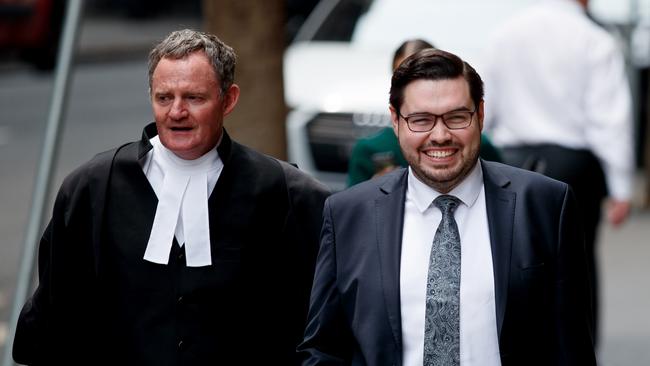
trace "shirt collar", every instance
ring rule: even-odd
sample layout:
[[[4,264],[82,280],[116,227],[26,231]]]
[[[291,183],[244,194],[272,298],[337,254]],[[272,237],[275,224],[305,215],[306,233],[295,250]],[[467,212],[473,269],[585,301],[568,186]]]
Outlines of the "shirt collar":
[[[476,201],[483,185],[483,175],[479,159],[466,178],[456,187],[448,193],[460,199],[465,206],[472,207]],[[419,180],[415,175],[411,167],[408,168],[408,177],[407,196],[412,200],[419,211],[423,213],[430,207],[435,199],[442,194]]]
[[[150,140],[155,152],[153,158],[154,162],[162,166],[166,174],[170,173],[177,174],[190,175],[197,173],[213,170],[220,168],[219,157],[216,147],[210,150],[198,158],[191,160],[186,160],[179,157],[160,142],[158,134]]]

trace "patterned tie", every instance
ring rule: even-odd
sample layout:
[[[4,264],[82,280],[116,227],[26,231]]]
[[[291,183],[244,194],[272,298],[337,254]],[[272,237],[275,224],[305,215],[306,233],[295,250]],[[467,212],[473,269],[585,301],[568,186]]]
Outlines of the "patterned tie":
[[[458,198],[448,195],[442,195],[434,200],[434,205],[442,211],[442,219],[435,234],[431,251],[427,282],[424,345],[424,366],[442,365],[447,366],[460,364],[460,287],[461,255],[460,238],[457,225],[453,215],[460,202]]]

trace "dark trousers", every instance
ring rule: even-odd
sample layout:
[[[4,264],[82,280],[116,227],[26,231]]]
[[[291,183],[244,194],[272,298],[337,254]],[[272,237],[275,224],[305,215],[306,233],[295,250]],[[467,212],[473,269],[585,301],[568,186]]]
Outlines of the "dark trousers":
[[[595,255],[595,245],[597,238],[597,230],[601,215],[601,208],[602,202],[607,193],[605,178],[600,163],[593,153],[588,150],[577,150],[549,144],[541,144],[503,148],[502,153],[504,161],[508,164],[541,173],[547,176],[564,182],[570,185],[574,192],[578,203],[585,239],[585,247],[592,285],[593,334],[594,344],[596,344],[598,333],[599,300],[597,262]]]

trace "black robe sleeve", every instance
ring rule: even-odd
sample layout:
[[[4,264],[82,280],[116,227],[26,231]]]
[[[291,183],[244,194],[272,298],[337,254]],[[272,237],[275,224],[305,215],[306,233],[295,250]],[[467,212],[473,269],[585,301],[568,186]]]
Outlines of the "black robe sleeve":
[[[58,363],[71,364],[70,355],[78,355],[78,360],[93,363],[87,359],[91,354],[95,340],[88,336],[96,322],[93,303],[95,298],[97,251],[106,187],[116,149],[100,154],[67,176],[57,194],[51,219],[40,241],[38,256],[38,287],[23,307],[17,323],[12,355],[16,362],[29,365],[50,365]]]

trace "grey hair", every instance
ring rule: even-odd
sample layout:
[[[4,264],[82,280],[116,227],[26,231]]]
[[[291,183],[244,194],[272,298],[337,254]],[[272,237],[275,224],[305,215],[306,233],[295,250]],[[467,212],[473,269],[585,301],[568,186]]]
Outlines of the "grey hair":
[[[194,30],[186,29],[171,32],[163,41],[162,41],[155,46],[149,54],[148,67],[148,74],[149,88],[151,91],[152,77],[155,69],[162,58],[181,59],[197,51],[203,51],[206,55],[212,66],[216,76],[219,79],[222,92],[226,92],[234,82],[234,76],[236,61],[236,55],[233,49],[214,35]]]

